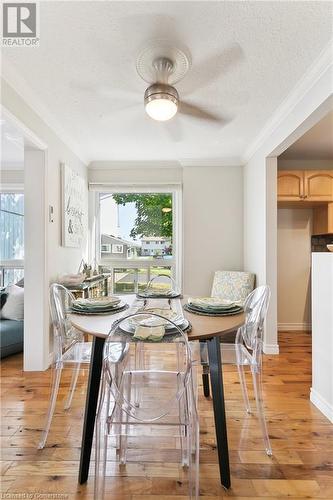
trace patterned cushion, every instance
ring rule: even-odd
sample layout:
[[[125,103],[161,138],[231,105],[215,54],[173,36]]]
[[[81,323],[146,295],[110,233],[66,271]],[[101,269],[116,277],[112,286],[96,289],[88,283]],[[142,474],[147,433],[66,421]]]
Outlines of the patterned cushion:
[[[222,297],[231,300],[239,300],[244,302],[249,293],[254,289],[255,279],[255,275],[247,272],[229,271],[216,271],[214,277],[211,295],[213,297]]]

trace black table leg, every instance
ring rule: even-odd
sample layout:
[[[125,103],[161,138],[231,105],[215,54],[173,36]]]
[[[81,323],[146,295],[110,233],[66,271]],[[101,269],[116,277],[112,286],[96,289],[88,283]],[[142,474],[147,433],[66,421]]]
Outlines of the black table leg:
[[[79,483],[82,484],[86,482],[88,478],[92,445],[95,423],[99,392],[100,385],[103,354],[103,349],[105,341],[105,338],[94,337],[93,342],[89,375],[86,399],[84,422],[82,438],[79,474]]]
[[[206,341],[200,341],[200,355],[202,370],[202,376],[203,388],[204,396],[208,398],[210,396],[209,375],[209,369],[208,354]]]
[[[229,457],[228,448],[227,433],[224,396],[223,381],[223,377],[221,361],[220,341],[219,337],[214,337],[214,338],[207,340],[209,363],[211,385],[215,423],[217,446],[221,484],[227,489],[231,486],[230,477]]]

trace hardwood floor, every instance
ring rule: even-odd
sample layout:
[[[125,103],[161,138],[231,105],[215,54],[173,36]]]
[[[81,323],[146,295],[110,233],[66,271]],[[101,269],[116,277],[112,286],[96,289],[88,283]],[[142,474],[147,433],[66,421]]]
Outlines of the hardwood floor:
[[[204,398],[200,387],[199,408],[201,430],[200,487],[202,500],[214,500],[232,497],[239,500],[254,499],[333,499],[333,425],[308,401],[311,382],[311,335],[294,332],[280,334],[280,356],[265,356],[264,367],[265,407],[274,456],[270,458],[265,454],[256,416],[245,416],[237,372],[234,367],[224,367],[232,480],[232,488],[226,493],[219,483],[212,409],[211,401]],[[46,410],[49,392],[49,373],[22,372],[22,357],[18,355],[3,360],[1,382],[1,443],[2,477],[0,498],[93,499],[93,468],[88,483],[82,486],[77,484],[83,411],[87,374],[81,376],[71,410],[65,414],[62,408],[62,400],[68,390],[69,374],[65,374],[47,446],[43,451],[36,449]],[[108,469],[109,476],[106,483],[107,498],[119,500],[182,500],[187,499],[187,491],[181,479],[182,471],[176,462],[175,443],[168,438],[157,439],[153,437],[145,441],[145,450],[132,450],[127,466],[123,467],[110,463]]]

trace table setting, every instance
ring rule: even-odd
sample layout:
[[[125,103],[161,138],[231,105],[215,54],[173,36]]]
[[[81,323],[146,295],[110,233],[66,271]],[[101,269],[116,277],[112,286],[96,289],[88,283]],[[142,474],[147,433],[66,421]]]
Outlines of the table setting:
[[[81,298],[74,300],[70,307],[70,311],[75,314],[84,315],[108,315],[112,314],[119,313],[126,310],[129,306],[124,300],[119,297],[115,296],[106,296],[108,297],[90,298]]]
[[[130,308],[127,314],[128,316],[140,313],[140,316],[135,318],[128,318],[122,325],[122,330],[124,334],[129,334],[135,340],[163,341],[169,341],[166,337],[178,334],[178,328],[188,333],[191,329],[191,325],[188,319],[184,317],[182,305],[180,299],[160,298],[141,299],[137,297]]]
[[[185,310],[191,313],[206,316],[224,316],[237,315],[243,311],[242,305],[240,301],[234,301],[217,297],[189,297],[187,301],[183,306]]]

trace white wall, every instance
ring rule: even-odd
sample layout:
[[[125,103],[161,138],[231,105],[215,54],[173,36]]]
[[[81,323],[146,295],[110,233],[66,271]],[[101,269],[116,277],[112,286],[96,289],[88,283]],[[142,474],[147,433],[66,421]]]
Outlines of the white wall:
[[[244,267],[255,272],[260,283],[266,283],[270,285],[273,292],[277,292],[275,279],[277,263],[276,258],[276,252],[273,247],[276,246],[276,237],[272,239],[269,229],[272,225],[276,228],[276,208],[268,189],[273,183],[270,169],[276,169],[276,160],[272,163],[272,158],[277,157],[332,109],[332,61],[330,48],[305,76],[291,94],[276,112],[271,121],[257,138],[251,148],[246,154],[244,172]],[[264,344],[264,352],[278,353],[277,330],[277,321],[275,313],[271,314],[272,308],[276,310],[276,295],[272,294],[271,305],[267,320]]]
[[[114,168],[114,162],[95,162],[89,166],[89,182],[119,184],[134,183],[145,184],[149,183],[182,184],[183,190],[183,273],[184,293],[193,294],[209,294],[214,271],[220,269],[243,270],[243,176],[242,167],[183,167],[139,168],[127,165],[122,168]]]
[[[57,280],[60,274],[76,272],[82,257],[87,255],[87,241],[79,248],[66,248],[61,246],[61,202],[60,163],[65,162],[83,176],[87,181],[87,169],[85,165],[29,106],[6,82],[2,79],[2,103],[6,110],[16,118],[25,127],[30,130],[46,145],[45,180],[44,184],[45,188],[44,198],[46,215],[48,205],[54,205],[54,223],[46,222],[45,274],[47,283]],[[36,370],[45,369],[48,365],[49,360],[45,358],[38,361],[25,358],[25,370]],[[25,196],[32,199],[39,194],[40,182],[30,182],[29,187],[29,192],[25,191]],[[43,304],[36,304],[33,298],[26,296],[25,301],[31,300],[31,306],[36,312]],[[25,175],[35,176],[35,172],[25,172]],[[41,333],[48,338],[49,332],[45,331]],[[34,342],[38,341],[35,335],[31,332]],[[30,265],[27,260],[24,267]],[[32,229],[31,238],[35,237]],[[42,312],[48,315],[48,310]],[[43,271],[36,269],[36,273]]]
[[[303,209],[290,208],[286,209],[278,209],[278,251],[277,255],[278,275],[278,326],[279,330],[306,330],[311,328],[311,247],[312,219],[313,213],[312,209]]]
[[[214,271],[219,270],[243,270],[243,171],[242,167],[185,167],[183,172],[184,250],[184,290],[185,294],[202,295],[210,294]]]

